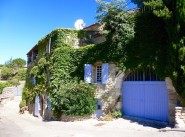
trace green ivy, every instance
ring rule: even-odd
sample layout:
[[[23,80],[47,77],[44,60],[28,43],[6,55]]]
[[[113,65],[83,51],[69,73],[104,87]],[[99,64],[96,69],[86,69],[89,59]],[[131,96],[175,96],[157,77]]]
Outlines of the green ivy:
[[[26,82],[23,92],[23,98],[33,103],[36,95],[44,94],[45,93],[49,94],[52,101],[52,107],[55,114],[56,115],[60,116],[60,114],[73,115],[88,115],[92,113],[95,109],[95,105],[96,105],[94,96],[95,88],[91,85],[80,82],[80,80],[83,80],[83,67],[86,60],[83,62],[79,61],[88,53],[82,53],[87,50],[85,48],[75,49],[72,47],[75,41],[79,38],[82,40],[87,41],[88,37],[88,33],[83,31],[79,31],[67,29],[56,29],[41,40],[40,40],[36,46],[38,46],[38,58],[30,64],[27,71],[27,75]],[[65,110],[64,104],[62,104],[61,100],[67,100],[69,97],[72,102],[76,100],[76,106],[80,108],[74,111],[74,106],[69,108],[69,104]],[[49,38],[51,38],[51,54],[46,54],[46,48],[45,48],[49,41]],[[36,79],[36,85],[33,85],[31,81],[33,77]],[[77,75],[79,68],[77,67],[81,67],[80,73]],[[88,98],[86,100],[84,97],[85,94]],[[75,96],[78,91],[79,95]],[[76,89],[71,89],[72,86]],[[71,91],[76,90],[76,93]],[[86,106],[83,108],[81,107]],[[94,46],[89,46],[92,47]]]
[[[3,90],[6,86],[7,87],[11,86],[11,84],[7,82],[3,83],[5,82],[0,82],[0,93],[1,95]]]
[[[94,87],[90,85],[86,84],[82,82],[78,83],[74,82],[63,85],[58,91],[56,91],[52,92],[50,96],[51,99],[51,103],[53,111],[56,117],[60,117],[63,113],[65,115],[80,116],[84,116],[92,114],[95,110],[96,106],[96,101],[94,97],[95,91]]]

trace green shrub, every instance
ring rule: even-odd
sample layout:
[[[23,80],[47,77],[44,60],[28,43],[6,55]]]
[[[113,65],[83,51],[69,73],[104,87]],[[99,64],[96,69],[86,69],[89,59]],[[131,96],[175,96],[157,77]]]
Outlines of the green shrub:
[[[121,111],[115,111],[111,113],[112,117],[115,118],[121,118],[122,116],[122,115]]]
[[[0,82],[0,93],[1,95],[3,90],[6,86],[7,87],[11,86],[11,84],[7,82],[3,83]]]
[[[38,67],[42,69],[46,66],[47,63],[46,58],[41,58],[38,62]]]
[[[26,100],[22,100],[19,105],[19,108],[23,108],[22,107],[26,106]]]
[[[29,99],[28,90],[27,86],[24,85],[24,87],[22,91],[22,100],[28,100]]]
[[[16,76],[15,77],[20,80],[25,80],[26,76],[26,69],[25,68],[21,68],[18,72]]]
[[[94,97],[95,90],[94,86],[87,84],[80,82],[82,83],[72,83],[68,84],[61,88],[59,92],[53,92],[50,97],[51,99],[51,103],[53,111],[55,115],[55,116],[59,118],[62,114],[66,115],[79,116],[84,116],[92,114],[95,110],[96,106],[96,100]]]
[[[11,84],[11,85],[16,86],[20,85],[19,80],[16,78],[14,78],[7,81]]]
[[[30,74],[30,75],[34,76],[38,76],[37,75],[39,71],[39,70],[38,66],[35,66],[31,69]]]

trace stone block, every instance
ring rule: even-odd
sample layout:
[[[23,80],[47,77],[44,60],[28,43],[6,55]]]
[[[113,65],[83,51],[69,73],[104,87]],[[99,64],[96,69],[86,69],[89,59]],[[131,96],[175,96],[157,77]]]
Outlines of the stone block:
[[[169,116],[169,125],[171,125],[175,124],[175,117],[173,116]]]
[[[174,109],[175,111],[176,104],[174,103],[170,103],[169,101],[168,108],[169,110]]]
[[[170,109],[168,112],[169,115],[175,115],[176,112],[175,109]]]
[[[176,110],[182,110],[184,108],[180,107],[176,107]]]
[[[176,113],[182,113],[182,111],[180,110],[175,110]]]
[[[175,95],[169,95],[168,99],[169,97],[169,100],[177,100],[177,96]]]
[[[116,110],[121,110],[122,106],[122,102],[117,102],[116,106]]]
[[[28,110],[30,114],[34,112],[34,108],[35,104],[29,104],[28,106]]]
[[[180,119],[185,119],[185,117],[181,115],[180,117],[179,115]]]
[[[182,114],[180,112],[176,112],[176,116],[181,116]]]

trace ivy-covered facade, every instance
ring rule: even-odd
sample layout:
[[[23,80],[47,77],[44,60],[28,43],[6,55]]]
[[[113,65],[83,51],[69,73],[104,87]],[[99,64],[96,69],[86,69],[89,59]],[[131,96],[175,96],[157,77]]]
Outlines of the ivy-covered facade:
[[[91,26],[79,31],[70,29],[57,29],[53,31],[38,42],[27,54],[28,59],[27,62],[28,69],[26,82],[23,93],[23,100],[27,100],[27,102],[30,106],[30,110],[35,107],[39,110],[40,114],[45,118],[47,105],[50,110],[52,105],[52,110],[55,116],[59,118],[62,115],[75,115],[80,116],[89,115],[95,112],[96,108],[97,101],[94,96],[95,92],[95,86],[83,83],[84,63],[85,65],[86,61],[84,57],[88,54],[87,50],[94,48],[93,42],[97,44],[105,41],[105,37],[101,36],[99,32],[99,25],[97,28],[97,23]],[[32,105],[39,101],[37,100],[36,102],[36,97],[39,97],[40,107]],[[49,102],[50,106],[48,106],[48,100],[49,98]]]
[[[151,81],[161,81],[161,79],[154,75],[152,70],[144,76],[144,72],[136,70],[135,73],[127,68],[125,68],[125,64],[123,64],[125,55],[124,50],[120,49],[119,46],[112,45],[109,40],[105,41],[105,37],[99,33],[99,25],[95,24],[82,30],[61,29],[57,29],[53,31],[41,40],[28,53],[28,67],[26,84],[23,93],[23,99],[26,99],[28,104],[35,104],[35,96],[40,96],[41,111],[41,115],[45,117],[47,110],[52,108],[55,117],[61,117],[61,115],[74,116],[88,116],[92,114],[99,118],[102,115],[111,113],[115,111],[121,111],[124,115],[124,93],[123,81],[145,81],[144,79],[148,76]],[[166,106],[165,120],[174,123],[174,110],[177,99],[170,99],[175,93],[172,82],[167,77],[166,82],[166,92],[167,102]],[[133,56],[136,58],[135,62],[129,63],[133,65],[138,63],[137,56]],[[138,79],[134,78],[141,74]],[[156,120],[164,120],[162,119],[153,118]],[[138,42],[143,42],[139,38]],[[160,45],[157,39],[156,43]],[[134,50],[131,48],[130,52]]]

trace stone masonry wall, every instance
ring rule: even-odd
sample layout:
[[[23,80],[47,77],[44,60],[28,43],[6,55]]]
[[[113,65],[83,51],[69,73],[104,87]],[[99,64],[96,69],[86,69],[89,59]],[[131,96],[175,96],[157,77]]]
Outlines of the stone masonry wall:
[[[184,127],[185,127],[185,107],[176,107],[176,111],[175,120],[176,120],[175,127],[179,128]]]
[[[14,93],[16,90],[16,88],[14,87],[6,87],[5,89],[4,87],[2,94],[0,94],[0,104],[5,104],[6,102],[6,101],[14,99]]]
[[[115,109],[120,110],[121,108],[120,101],[122,101],[117,99],[119,99],[121,95],[122,79],[123,75],[116,66],[115,64],[111,63],[109,65],[109,75],[108,82],[107,84],[95,83],[97,87],[96,95],[95,95],[97,99],[100,99],[102,103],[102,108],[103,114],[107,114],[108,113],[112,110]],[[94,69],[93,72],[95,71]],[[94,74],[93,76],[95,76]]]
[[[168,91],[168,112],[169,124],[170,126],[174,126],[175,124],[175,109],[177,102],[177,94],[172,82],[172,80],[168,77],[166,77],[165,80]]]

